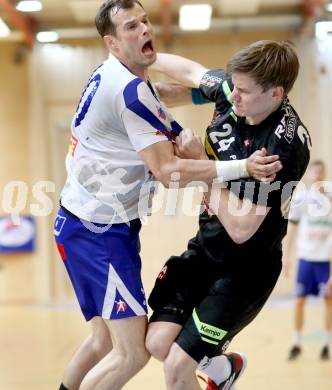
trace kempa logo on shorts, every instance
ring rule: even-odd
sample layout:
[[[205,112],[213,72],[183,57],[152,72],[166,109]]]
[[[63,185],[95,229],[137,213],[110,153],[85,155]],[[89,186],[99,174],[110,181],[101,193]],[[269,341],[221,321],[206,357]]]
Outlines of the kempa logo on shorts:
[[[193,315],[193,319],[195,323],[197,330],[201,336],[202,340],[206,342],[211,344],[218,345],[219,343],[222,339],[227,333],[228,332],[218,328],[200,321],[200,320],[194,308]]]
[[[204,334],[209,336],[213,338],[220,339],[222,338],[222,336],[221,332],[214,330],[210,328],[206,325],[205,324],[201,324],[200,331],[200,333],[204,333]]]

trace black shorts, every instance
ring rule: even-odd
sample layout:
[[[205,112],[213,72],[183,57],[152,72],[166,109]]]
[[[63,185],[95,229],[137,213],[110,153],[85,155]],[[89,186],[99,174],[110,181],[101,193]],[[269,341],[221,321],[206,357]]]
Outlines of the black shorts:
[[[175,342],[194,359],[198,362],[205,356],[212,357],[224,352],[232,338],[254,319],[262,308],[274,288],[281,270],[281,253],[270,255],[266,258],[255,261],[251,258],[243,259],[243,263],[237,259],[228,260],[237,264],[229,267],[223,262],[219,263],[211,260],[201,248],[197,239],[195,238],[189,241],[188,250],[180,256],[174,256],[169,259],[158,276],[154,287],[149,298],[149,305],[154,310],[149,322],[165,321],[184,325]]]

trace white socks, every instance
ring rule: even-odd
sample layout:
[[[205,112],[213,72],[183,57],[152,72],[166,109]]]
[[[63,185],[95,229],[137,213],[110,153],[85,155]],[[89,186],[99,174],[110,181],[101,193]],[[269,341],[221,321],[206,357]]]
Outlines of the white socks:
[[[227,379],[231,374],[231,370],[232,368],[230,363],[226,356],[221,355],[212,358],[204,357],[198,365],[197,369],[207,375],[211,379],[218,385]]]
[[[291,345],[299,346],[301,345],[302,337],[302,336],[301,332],[297,331],[293,331],[292,342],[293,344]]]
[[[292,341],[293,345],[300,346],[301,346],[302,340],[302,336],[301,332],[295,331],[293,331]],[[324,332],[323,330],[322,345],[325,346],[329,346],[331,339],[331,332],[325,330]]]
[[[331,333],[330,332],[325,330],[323,333],[323,346],[329,346],[331,337]]]

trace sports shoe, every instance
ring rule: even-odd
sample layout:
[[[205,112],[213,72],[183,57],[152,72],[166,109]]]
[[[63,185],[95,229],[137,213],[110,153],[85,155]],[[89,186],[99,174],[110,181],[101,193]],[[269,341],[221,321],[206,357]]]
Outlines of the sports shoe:
[[[320,359],[323,360],[329,360],[330,356],[329,352],[329,348],[326,344],[322,349],[320,353]]]
[[[219,385],[215,384],[210,378],[208,378],[206,390],[232,390],[235,383],[239,378],[242,374],[246,368],[247,364],[247,359],[242,353],[232,353],[224,354],[228,359],[231,365],[231,373],[229,377],[223,382]]]
[[[288,360],[293,360],[298,359],[296,358],[300,355],[302,351],[300,346],[296,345],[295,345],[290,349],[288,357]]]

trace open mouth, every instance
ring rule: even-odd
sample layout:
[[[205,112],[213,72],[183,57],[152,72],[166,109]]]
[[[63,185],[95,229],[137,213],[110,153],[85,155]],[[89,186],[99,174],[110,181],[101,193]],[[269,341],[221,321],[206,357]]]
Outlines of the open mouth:
[[[142,50],[143,54],[148,55],[154,53],[153,43],[152,40],[150,40],[146,42],[143,46]]]

